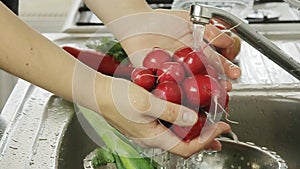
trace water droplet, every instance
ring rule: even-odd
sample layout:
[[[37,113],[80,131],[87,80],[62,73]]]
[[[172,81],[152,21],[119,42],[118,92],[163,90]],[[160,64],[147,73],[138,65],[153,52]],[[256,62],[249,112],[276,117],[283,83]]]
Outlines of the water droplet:
[[[9,148],[16,150],[18,149],[18,147],[10,145]]]
[[[34,163],[34,161],[32,159],[29,163],[29,165],[33,165]]]
[[[263,147],[260,149],[264,150],[268,150],[267,147]]]
[[[39,141],[46,141],[48,139],[46,138],[39,138]]]
[[[203,162],[203,153],[199,153],[196,158],[195,160],[198,162]]]

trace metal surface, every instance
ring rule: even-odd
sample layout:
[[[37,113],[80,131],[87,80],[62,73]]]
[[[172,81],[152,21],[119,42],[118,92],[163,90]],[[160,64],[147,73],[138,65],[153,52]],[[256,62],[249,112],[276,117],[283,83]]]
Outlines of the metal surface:
[[[265,147],[261,147],[257,146],[253,143],[248,142],[246,143],[232,140],[224,137],[225,138],[219,138],[219,140],[222,144],[222,151],[218,152],[206,151],[196,154],[186,160],[178,156],[170,154],[164,154],[160,156],[153,157],[153,159],[159,159],[167,157],[167,162],[164,162],[164,167],[160,168],[177,169],[203,169],[201,168],[210,169],[230,169],[234,168],[247,169],[262,169],[260,168],[269,169],[287,169],[288,167],[283,159],[278,155],[274,152],[269,150]],[[84,169],[94,169],[94,168],[91,162],[95,155],[95,151],[93,151],[85,157],[83,161]],[[103,166],[100,168],[107,169],[116,169],[115,164],[110,164]]]
[[[210,22],[211,16],[206,16],[205,14],[209,13],[207,12],[206,12],[204,7],[199,5],[191,5],[190,12],[190,19],[193,23],[200,24],[208,24]]]
[[[253,28],[239,18],[232,14],[222,9],[210,6],[200,5],[195,6],[201,6],[201,12],[199,9],[197,17],[202,17],[206,19],[209,18],[217,18],[223,21],[232,27],[236,26],[234,30],[239,36],[241,38],[258,50],[263,54],[276,63],[295,77],[300,80],[300,63],[292,57],[287,54],[273,43],[267,38],[259,33]],[[196,15],[194,12],[192,18]],[[196,7],[191,7],[192,9]]]
[[[292,6],[299,10],[300,10],[300,1],[298,0],[284,0]]]
[[[254,145],[256,144],[250,143],[238,142],[224,138],[219,139],[222,144],[222,151],[218,152],[204,152],[197,154],[190,158],[186,166],[182,165],[182,160],[175,156],[171,157],[170,162],[175,161],[177,162],[176,166],[181,166],[178,168],[193,169],[201,168],[210,169],[230,169],[234,168],[249,169],[259,169],[263,168],[268,169],[287,169],[287,166],[284,161],[275,153],[264,148]],[[170,168],[174,168],[173,166]]]
[[[299,80],[294,77],[278,65],[264,55],[256,49],[248,44],[247,42],[242,42],[241,52],[240,53],[235,61],[239,66],[241,68],[242,72],[241,78],[238,79],[236,83],[243,84],[288,84],[299,83]],[[296,38],[292,40],[272,40],[275,44],[299,62],[300,62],[300,38]],[[275,38],[270,36],[269,38]]]
[[[231,97],[230,98],[229,111],[230,119],[240,123],[237,125],[232,125],[232,129],[237,135],[240,141],[250,141],[260,146],[264,146],[275,151],[285,159],[290,169],[295,169],[300,168],[300,156],[299,158],[300,146],[298,144],[300,140],[300,136],[298,130],[300,122],[300,95],[299,84],[295,84],[293,85],[261,85],[241,86],[230,93]]]
[[[29,83],[22,80],[19,80],[13,92],[3,110],[0,116],[8,123],[0,142],[0,149],[1,153],[0,160],[0,169],[23,168],[29,168],[33,169],[38,168],[56,168],[56,163],[60,147],[61,147],[60,140],[64,135],[66,126],[68,126],[71,121],[74,111],[71,104],[60,98],[55,97],[50,93]]]
[[[254,143],[263,149],[267,149],[271,150],[273,154],[279,154],[285,161],[290,169],[296,169],[300,168],[300,162],[299,155],[300,149],[299,145],[300,139],[299,133],[300,121],[300,86],[295,84],[291,87],[290,85],[275,86],[265,85],[267,86],[253,85],[239,86],[239,88],[230,93],[230,119],[240,123],[237,125],[232,124],[232,129],[237,135],[240,141],[245,142],[250,142]],[[67,164],[75,164],[80,165],[79,160],[93,150],[90,139],[81,135],[82,131],[79,124],[76,119],[74,119],[73,126],[61,141],[64,146],[64,152],[58,157],[65,160],[59,161],[58,166],[64,166],[63,169],[74,168],[74,166],[67,167]],[[80,147],[85,150],[84,153],[79,151],[72,151],[75,144],[79,143],[82,145],[88,145],[86,148]],[[95,143],[94,148],[98,146]],[[79,129],[79,131],[74,131]]]

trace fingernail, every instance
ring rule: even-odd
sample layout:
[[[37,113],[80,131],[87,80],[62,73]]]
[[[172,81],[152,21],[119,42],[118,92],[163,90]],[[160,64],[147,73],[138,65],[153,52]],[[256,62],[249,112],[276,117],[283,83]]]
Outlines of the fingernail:
[[[231,77],[232,79],[236,79],[240,77],[241,75],[241,73],[240,68],[235,65],[231,65],[230,68],[231,73]]]
[[[196,113],[190,112],[184,112],[183,114],[183,118],[182,116],[183,121],[187,123],[194,124],[197,118],[195,114]]]

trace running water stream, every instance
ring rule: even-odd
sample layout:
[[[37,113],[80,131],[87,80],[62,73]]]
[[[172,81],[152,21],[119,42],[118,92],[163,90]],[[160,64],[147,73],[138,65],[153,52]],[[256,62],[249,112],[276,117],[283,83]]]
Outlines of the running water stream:
[[[201,45],[204,38],[205,26],[200,24],[193,24],[193,50],[196,51],[201,51],[202,49]]]
[[[211,166],[207,166],[207,163],[203,163],[203,159],[204,155],[206,157],[213,158],[218,155],[217,151],[206,150],[198,153],[187,159],[182,158],[177,162],[176,169],[187,169],[194,168],[192,169],[208,168],[212,168],[216,169],[220,167],[221,168],[222,168],[218,162],[212,164],[215,164]],[[194,24],[193,27],[193,45],[192,47],[195,52],[202,52],[206,46],[202,44],[204,44],[204,38],[205,26],[200,24]],[[209,123],[214,123],[220,120],[220,117],[216,118],[217,117],[210,115],[212,114],[208,114]],[[237,136],[231,131],[230,136],[231,134],[233,140],[238,141]],[[217,113],[220,114],[222,113]]]
[[[205,26],[200,24],[193,24],[193,30],[192,34],[193,38],[193,42],[192,47],[195,52],[200,52],[203,50],[203,46],[202,46],[204,38]],[[182,161],[180,160],[182,162],[178,162],[176,169],[188,169],[192,167],[194,168],[200,164],[201,164],[203,159],[202,160],[203,152],[198,153],[200,154],[195,155],[192,157],[188,159],[183,159],[182,157]]]

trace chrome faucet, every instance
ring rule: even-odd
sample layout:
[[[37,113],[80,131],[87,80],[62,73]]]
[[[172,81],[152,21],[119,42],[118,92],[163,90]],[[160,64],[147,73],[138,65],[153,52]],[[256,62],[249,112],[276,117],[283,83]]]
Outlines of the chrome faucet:
[[[274,62],[280,66],[300,81],[300,63],[295,60],[278,47],[267,38],[262,35],[255,30],[242,20],[234,15],[222,9],[210,6],[204,5],[191,5],[190,12],[190,20],[195,24],[201,24],[203,25],[208,24],[211,18],[217,18],[223,21],[231,26],[236,26],[234,29],[237,35],[249,44],[255,48]]]

